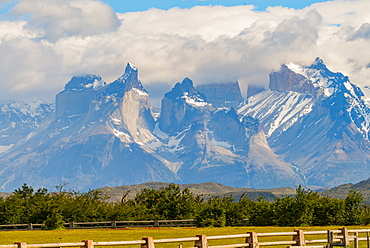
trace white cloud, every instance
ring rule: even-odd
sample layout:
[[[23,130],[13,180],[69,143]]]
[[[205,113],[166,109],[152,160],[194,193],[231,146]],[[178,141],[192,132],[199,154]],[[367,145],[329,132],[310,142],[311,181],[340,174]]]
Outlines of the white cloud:
[[[351,40],[359,39],[363,38],[361,39],[370,39],[370,23],[363,23],[361,26],[355,33],[351,38]]]
[[[248,84],[260,84],[267,85],[269,72],[274,69],[278,69],[281,63],[289,61],[307,63],[312,62],[317,56],[322,57],[330,69],[348,74],[353,82],[360,84],[369,84],[370,72],[370,54],[366,52],[369,46],[370,7],[367,0],[347,1],[333,1],[316,4],[301,10],[278,7],[271,7],[262,12],[253,10],[253,6],[226,7],[216,6],[207,6],[184,9],[175,8],[168,10],[151,9],[143,12],[116,14],[121,22],[116,24],[116,16],[108,6],[98,1],[88,0],[21,0],[12,11],[18,18],[30,16],[27,20],[7,21],[0,22],[0,67],[2,91],[1,99],[22,98],[32,96],[54,95],[63,88],[65,83],[75,74],[96,73],[102,75],[105,80],[109,82],[121,75],[128,60],[138,66],[143,84],[155,92],[154,97],[162,98],[161,90],[166,91],[185,77],[190,77],[196,84],[239,80],[244,90]]]
[[[27,28],[38,30],[46,38],[54,41],[62,37],[75,36],[82,36],[97,35],[115,30],[120,24],[115,13],[113,11],[108,5],[100,1],[84,0],[19,0],[19,3],[10,12],[15,16],[20,17],[24,16],[28,18]]]
[[[303,51],[315,46],[318,39],[318,29],[320,26],[322,18],[315,9],[306,14],[305,18],[303,20],[297,16],[293,16],[292,18],[284,20],[278,25],[276,29],[271,32],[266,39],[270,47],[274,47],[276,50],[285,49],[290,48],[290,51],[298,49],[299,51]]]
[[[0,52],[1,56],[0,65],[1,85],[2,89],[0,93],[0,97],[3,101],[7,101],[25,99],[32,99],[35,95],[38,97],[46,97],[51,92],[55,92],[56,90],[54,82],[60,80],[62,76],[60,72],[59,58],[55,53],[52,48],[48,47],[43,44],[28,38],[18,37],[11,40],[3,41],[0,46]]]
[[[151,9],[144,12],[136,12],[121,14],[120,15],[127,30],[136,35],[143,35],[147,34],[152,35],[158,34],[175,35],[186,37],[197,35],[199,35],[207,41],[211,41],[221,35],[226,35],[235,36],[242,30],[253,23],[257,19],[261,18],[258,12],[252,11],[254,6],[221,7],[223,6],[197,6],[190,9],[173,8],[169,10]]]

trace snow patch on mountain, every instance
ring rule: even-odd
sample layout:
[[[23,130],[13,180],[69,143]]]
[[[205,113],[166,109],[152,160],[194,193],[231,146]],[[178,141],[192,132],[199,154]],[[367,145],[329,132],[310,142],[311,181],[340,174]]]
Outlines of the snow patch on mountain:
[[[148,96],[148,93],[139,89],[135,88],[133,88],[133,91],[137,93],[139,95],[144,96]]]
[[[294,124],[298,119],[312,111],[313,102],[313,98],[308,95],[295,92],[281,92],[266,90],[249,98],[248,101],[237,110],[241,116],[250,116],[254,118],[259,119],[267,136],[270,137],[275,132],[284,132]]]
[[[369,108],[364,101],[350,96],[346,93],[343,95],[347,98],[348,104],[348,105],[346,109],[352,122],[356,125],[357,129],[361,132],[366,139],[369,140],[370,126],[370,110]]]
[[[231,149],[235,147],[226,141],[217,141],[212,135],[210,140],[211,142],[214,146],[219,146],[227,149]],[[233,150],[235,150],[234,148]]]
[[[54,104],[46,102],[42,100],[36,100],[38,101],[26,102],[15,102],[8,104],[0,104],[0,153],[5,153],[18,143],[22,141],[27,140],[38,129],[45,123],[47,119],[51,118],[54,114],[55,109]]]
[[[335,73],[329,70],[320,58],[317,58],[313,64],[309,66],[304,66],[293,63],[288,63],[282,66],[280,71],[271,73],[270,78],[270,89],[277,93],[260,93],[249,98],[247,103],[239,109],[240,113],[260,119],[266,133],[270,138],[277,129],[280,133],[285,131],[290,127],[301,117],[308,114],[312,110],[312,106],[323,101],[327,107],[332,109],[333,119],[336,114],[335,111],[346,110],[349,114],[351,120],[367,140],[369,138],[370,124],[370,111],[363,99],[364,95],[360,88],[350,82],[348,78],[341,73]],[[286,96],[291,100],[285,99]],[[296,95],[295,99],[292,95]]]
[[[85,88],[94,88],[92,89],[96,90],[104,86],[105,84],[105,82],[96,79],[96,81],[95,79],[92,83],[85,85]]]
[[[14,113],[22,120],[20,121],[25,121],[22,117],[22,115],[34,118],[35,117],[40,117],[46,114],[44,113],[47,112],[53,112],[54,110],[54,104],[46,102],[43,100],[35,100],[37,101],[27,102],[13,102],[9,104],[1,105],[0,106],[0,111],[5,114],[6,113]]]
[[[0,145],[0,153],[3,153],[7,151],[15,145],[13,144],[11,144],[7,146]]]
[[[65,91],[83,91],[87,89],[89,89],[98,90],[106,85],[106,81],[105,83],[100,76],[96,75],[86,75],[82,76],[75,76],[67,83],[65,87]]]
[[[192,106],[198,107],[211,106],[213,105],[207,102],[203,99],[197,95],[191,96],[188,92],[184,92],[181,98],[185,100],[186,103]]]

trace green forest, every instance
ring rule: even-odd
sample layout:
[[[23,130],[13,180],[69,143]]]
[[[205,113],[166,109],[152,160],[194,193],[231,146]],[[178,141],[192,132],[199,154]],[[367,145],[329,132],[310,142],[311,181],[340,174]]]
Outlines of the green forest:
[[[353,225],[370,224],[370,206],[364,203],[363,197],[360,192],[351,190],[345,199],[334,199],[304,188],[300,186],[296,189],[296,195],[280,197],[270,201],[261,197],[256,200],[251,200],[246,193],[238,199],[234,199],[231,194],[222,197],[212,196],[195,195],[187,188],[181,189],[179,185],[171,184],[158,190],[154,189],[144,189],[132,199],[127,199],[124,194],[121,201],[112,202],[99,191],[93,190],[83,193],[72,191],[64,191],[62,187],[57,188],[57,192],[50,192],[43,188],[36,190],[25,184],[20,188],[16,189],[9,197],[0,198],[0,224],[15,224],[24,223],[45,224],[45,229],[53,229],[62,228],[64,222],[75,222],[137,220],[156,220],[195,219],[198,227],[213,226],[217,227],[226,226],[235,226],[243,224],[258,226],[302,226]]]

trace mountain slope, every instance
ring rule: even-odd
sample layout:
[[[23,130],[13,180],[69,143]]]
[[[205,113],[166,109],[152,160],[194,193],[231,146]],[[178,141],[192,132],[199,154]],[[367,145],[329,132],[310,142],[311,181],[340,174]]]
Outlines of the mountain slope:
[[[354,184],[345,184],[337,186],[322,192],[321,194],[327,196],[334,198],[345,199],[350,191],[353,190],[360,192],[363,196],[366,203],[370,203],[370,179],[367,179]]]
[[[241,187],[253,187],[294,186],[305,183],[302,178],[293,167],[274,154],[268,145],[257,120],[249,117],[240,118],[234,109],[215,109],[212,104],[208,102],[205,96],[194,88],[191,80],[186,79],[181,83],[176,84],[174,88],[165,95],[159,120],[159,127],[164,134],[162,145],[152,148],[159,154],[168,160],[177,163],[175,171],[184,182],[200,182],[209,181]]]
[[[309,185],[328,186],[333,186],[343,183],[360,181],[370,176],[370,146],[368,138],[370,110],[366,106],[362,98],[363,94],[359,88],[351,83],[343,74],[330,72],[321,60],[317,59],[311,66],[301,66],[293,64],[283,65],[280,71],[274,72],[270,75],[270,84],[268,89],[249,98],[247,102],[237,110],[240,114],[254,117],[259,119],[268,137],[268,142],[276,153],[282,156],[284,160],[297,166],[307,178]]]
[[[279,71],[271,73],[269,89],[253,91],[248,99],[234,108],[230,106],[239,101],[241,96],[238,84],[222,84],[199,87],[204,93],[200,92],[187,77],[164,96],[159,116],[153,118],[148,93],[138,79],[138,69],[129,62],[123,75],[111,83],[104,82],[99,76],[93,75],[72,78],[57,96],[55,113],[45,105],[44,111],[25,122],[27,132],[20,132],[17,145],[0,156],[0,189],[11,191],[24,183],[37,187],[51,188],[66,183],[76,190],[158,181],[181,183],[200,183],[210,181],[238,187],[268,188],[304,185],[324,187],[350,182],[356,182],[370,177],[370,144],[369,140],[370,110],[364,103],[362,91],[341,73],[332,73],[319,58],[309,66],[290,64],[283,65]],[[4,118],[3,139],[7,135],[6,131],[13,120]],[[18,118],[16,126],[20,125],[25,118]],[[19,139],[24,134],[27,139]],[[16,143],[3,143],[7,146]],[[230,86],[230,91],[225,90]]]
[[[36,187],[46,187],[50,188],[68,181],[70,187],[79,190],[110,185],[134,184],[149,181],[179,181],[178,177],[164,164],[163,159],[159,158],[142,144],[155,138],[150,131],[154,128],[154,120],[150,110],[148,95],[137,77],[137,69],[129,63],[123,76],[110,84],[96,83],[96,87],[90,87],[92,75],[79,80],[78,84],[69,82],[64,91],[58,94],[56,105],[56,118],[44,131],[33,137],[9,154],[1,158],[1,162],[4,166],[0,173],[1,185],[3,189],[11,190],[25,182]],[[96,77],[93,82],[100,81]],[[72,78],[72,82],[77,80]]]
[[[48,121],[53,117],[54,113],[54,104],[46,103],[42,101],[36,101],[29,103],[16,103],[4,104],[0,105],[0,153],[3,153],[7,151],[12,147],[22,141],[32,136],[37,130],[42,128],[44,122]]]

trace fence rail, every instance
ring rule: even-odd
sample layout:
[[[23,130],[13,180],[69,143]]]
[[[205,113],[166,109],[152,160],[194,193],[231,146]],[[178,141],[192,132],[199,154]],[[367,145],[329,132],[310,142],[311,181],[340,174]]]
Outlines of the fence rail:
[[[198,235],[195,237],[160,239],[156,240],[151,237],[145,237],[141,240],[129,241],[97,242],[90,240],[83,240],[82,242],[72,243],[31,244],[29,244],[22,242],[9,245],[0,245],[0,248],[39,248],[70,247],[93,248],[96,246],[115,246],[136,245],[140,245],[141,248],[155,248],[155,244],[166,243],[174,243],[181,247],[183,242],[195,242],[187,247],[192,248],[232,248],[241,247],[258,248],[261,246],[287,246],[291,248],[321,248],[346,247],[350,246],[355,248],[359,248],[359,242],[365,241],[367,245],[366,247],[370,247],[370,240],[369,235],[370,229],[348,230],[345,227],[338,230],[316,231],[310,231],[294,230],[294,232],[261,233],[251,232],[243,234],[230,235],[214,236]],[[209,245],[209,241],[227,239],[230,244],[218,245]],[[284,238],[289,240],[268,241],[268,240],[261,241],[267,237],[280,237],[280,239]],[[319,239],[306,239],[308,236],[315,236]],[[240,243],[240,238],[244,238],[244,242]],[[366,236],[360,237],[360,234],[366,234]],[[308,244],[318,244],[313,246]],[[326,239],[321,238],[325,235]]]
[[[195,219],[187,219],[185,220],[161,220],[139,221],[116,221],[94,222],[74,222],[64,223],[64,226],[68,229],[83,229],[104,228],[115,228],[134,227],[132,226],[139,227],[178,227],[195,226]],[[27,230],[41,229],[45,224],[37,224],[29,223],[27,224],[8,224],[0,225],[0,231],[2,230],[17,229],[21,228]]]

